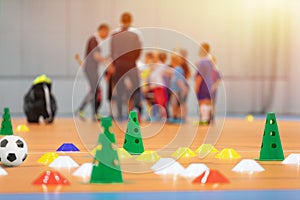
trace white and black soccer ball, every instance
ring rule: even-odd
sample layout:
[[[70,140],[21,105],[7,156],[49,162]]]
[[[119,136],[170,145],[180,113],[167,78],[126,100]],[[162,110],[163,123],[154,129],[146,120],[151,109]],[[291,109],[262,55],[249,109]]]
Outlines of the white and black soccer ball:
[[[26,159],[28,151],[28,148],[26,143],[23,138],[13,135],[3,137],[0,141],[0,162],[5,166],[17,166],[24,162],[25,158]]]

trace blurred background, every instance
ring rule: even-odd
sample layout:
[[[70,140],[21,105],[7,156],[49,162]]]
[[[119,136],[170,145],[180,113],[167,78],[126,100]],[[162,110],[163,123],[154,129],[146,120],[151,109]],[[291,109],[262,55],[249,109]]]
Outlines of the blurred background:
[[[72,112],[72,96],[73,86],[79,67],[74,60],[74,54],[78,52],[83,57],[87,39],[94,33],[100,23],[108,23],[113,30],[119,26],[119,17],[125,10],[133,13],[133,25],[137,27],[160,27],[174,30],[191,38],[195,43],[208,42],[217,60],[217,64],[223,76],[225,92],[220,91],[218,95],[218,110],[226,109],[228,114],[263,113],[271,111],[287,115],[300,115],[300,91],[296,88],[300,87],[300,55],[299,51],[300,43],[300,0],[204,0],[154,0],[148,1],[132,0],[0,0],[0,108],[9,107],[14,115],[22,115],[23,96],[29,89],[34,78],[38,75],[45,73],[53,80],[53,91],[58,103],[58,113],[62,116],[69,116]],[[87,91],[87,82],[79,70],[78,85],[78,90],[83,90],[82,95],[74,96],[74,105],[77,106]],[[180,46],[187,49],[189,53],[188,57],[191,62],[197,61],[198,50],[175,41],[170,41],[170,48]],[[108,113],[107,102],[101,108],[103,113]],[[193,110],[190,108],[190,115],[194,115]],[[188,101],[194,101],[191,97]]]

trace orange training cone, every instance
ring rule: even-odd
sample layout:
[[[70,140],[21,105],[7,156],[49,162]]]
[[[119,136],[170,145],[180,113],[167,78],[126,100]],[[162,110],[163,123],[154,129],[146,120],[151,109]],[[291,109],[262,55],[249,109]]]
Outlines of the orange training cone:
[[[219,171],[215,170],[206,170],[206,171],[201,174],[201,175],[194,179],[192,183],[195,184],[207,184],[224,183],[229,183],[229,180],[220,173]]]
[[[40,175],[33,183],[35,185],[70,185],[70,182],[58,172],[54,171],[50,171],[48,170]]]

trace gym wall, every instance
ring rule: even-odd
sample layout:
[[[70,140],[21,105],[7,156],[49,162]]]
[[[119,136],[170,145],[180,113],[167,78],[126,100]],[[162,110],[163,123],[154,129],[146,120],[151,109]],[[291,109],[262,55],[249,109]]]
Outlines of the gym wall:
[[[300,2],[291,0],[230,0],[226,1],[214,0],[154,0],[150,1],[132,0],[54,0],[50,1],[42,0],[0,0],[0,93],[0,108],[8,106],[13,114],[22,114],[23,97],[29,88],[33,79],[38,75],[44,73],[53,79],[53,92],[57,99],[59,108],[59,114],[68,116],[73,112],[72,99],[76,108],[87,91],[87,84],[81,71],[73,58],[75,53],[80,53],[83,57],[86,41],[100,23],[108,23],[113,29],[119,26],[119,19],[121,12],[130,11],[134,17],[134,27],[159,27],[175,30],[193,39],[196,43],[207,42],[211,44],[212,52],[216,57],[218,65],[223,75],[225,92],[221,91],[218,95],[218,110],[225,110],[229,113],[263,112],[272,111],[285,114],[300,114],[300,93],[296,91],[300,84],[300,62],[298,50],[300,43],[300,29],[299,18]],[[187,48],[189,52],[189,59],[192,63],[197,61],[198,50],[182,44],[170,41],[170,46]],[[76,90],[83,91],[72,96],[75,76],[78,82]],[[103,113],[108,113],[106,101],[102,109]],[[189,98],[190,104],[195,103],[195,99]],[[189,115],[195,115],[194,111],[190,109]]]

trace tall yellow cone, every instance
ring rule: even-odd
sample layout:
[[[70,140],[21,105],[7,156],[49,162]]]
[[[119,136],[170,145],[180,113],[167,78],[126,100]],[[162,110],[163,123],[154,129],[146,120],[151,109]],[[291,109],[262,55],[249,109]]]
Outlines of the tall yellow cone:
[[[229,160],[233,159],[237,159],[241,158],[240,154],[237,153],[234,149],[230,148],[225,148],[223,149],[219,152],[219,153],[215,155],[215,158]]]
[[[158,155],[156,151],[144,151],[141,155],[136,158],[136,160],[140,161],[149,162],[155,162],[159,160],[160,158],[160,156]]]
[[[179,147],[172,155],[173,157],[177,158],[181,157],[179,158],[188,158],[197,156],[197,154],[189,148],[187,147]]]
[[[54,152],[50,152],[46,153],[42,156],[39,158],[37,162],[41,164],[47,165],[51,163],[53,161],[58,157],[58,154]]]

